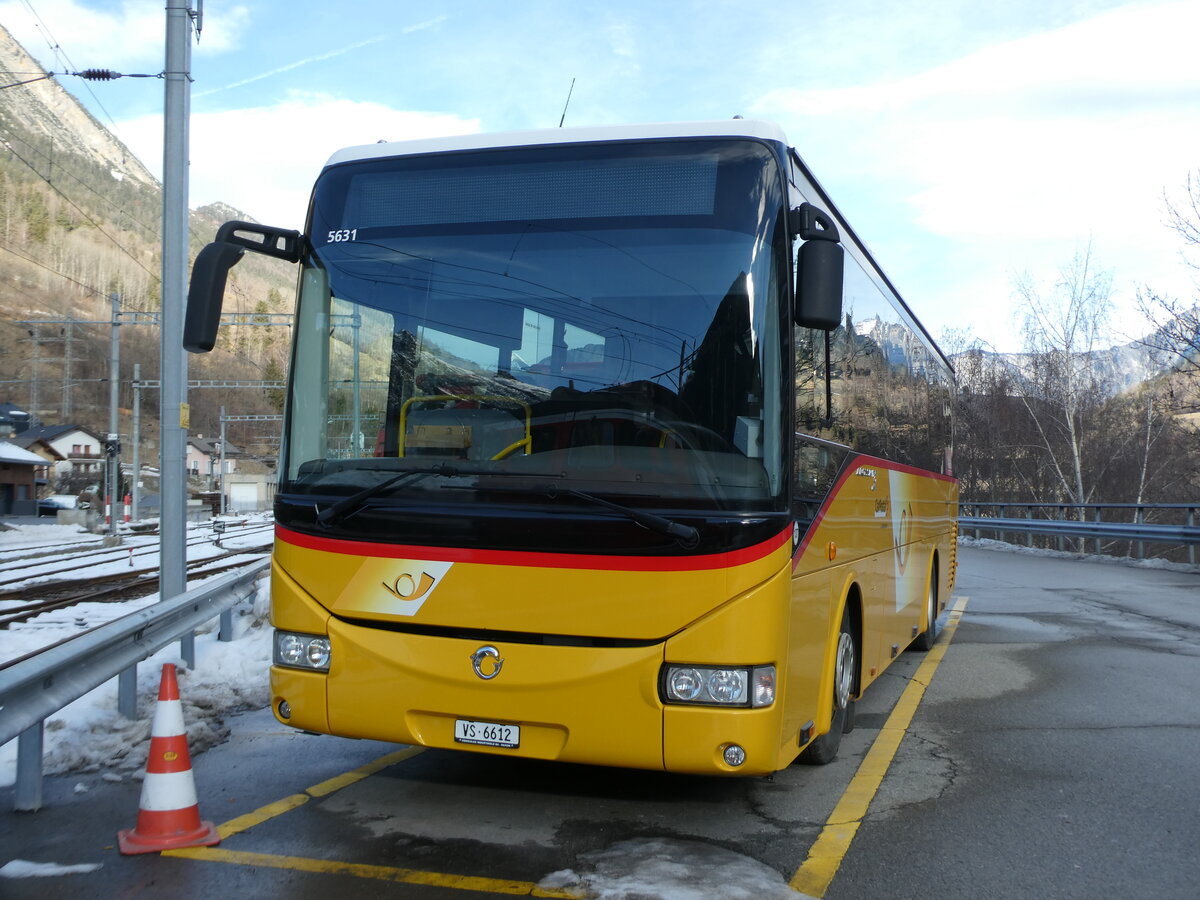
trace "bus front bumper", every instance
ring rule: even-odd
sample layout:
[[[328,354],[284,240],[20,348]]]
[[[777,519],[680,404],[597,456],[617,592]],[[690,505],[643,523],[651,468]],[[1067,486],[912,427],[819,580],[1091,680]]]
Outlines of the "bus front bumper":
[[[304,730],[422,746],[577,763],[703,774],[766,774],[787,765],[780,753],[778,708],[754,709],[664,705],[658,692],[664,644],[633,647],[593,647],[478,641],[398,632],[329,621],[332,663],[328,674],[274,666],[270,669],[273,707],[279,721]],[[745,761],[731,766],[724,751],[733,743],[744,750]]]

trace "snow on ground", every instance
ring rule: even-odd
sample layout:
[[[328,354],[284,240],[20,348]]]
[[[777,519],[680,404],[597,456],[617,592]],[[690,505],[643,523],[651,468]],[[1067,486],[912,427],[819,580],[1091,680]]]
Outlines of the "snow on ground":
[[[538,886],[545,890],[574,890],[597,900],[621,900],[631,898],[642,900],[708,900],[715,896],[728,900],[796,900],[806,896],[791,889],[777,871],[749,857],[703,842],[662,838],[641,838],[619,842],[603,850],[581,854],[578,861],[591,869],[581,874],[569,869],[555,872],[541,880]],[[720,885],[719,895],[714,893],[714,885]]]
[[[78,526],[68,526],[53,524],[25,524],[13,525],[0,520],[0,525],[8,526],[0,529],[0,554],[39,547],[80,543],[97,543],[101,536],[84,531]]]
[[[215,619],[196,639],[196,669],[186,669],[175,642],[138,665],[138,718],[128,721],[116,711],[117,679],[112,679],[47,719],[44,734],[44,774],[101,773],[108,779],[142,778],[149,746],[150,728],[164,663],[175,663],[190,751],[194,755],[221,742],[229,732],[224,719],[240,711],[263,708],[269,701],[270,629],[266,622],[268,591],[264,580],[252,603],[234,608],[234,642],[218,642]],[[17,741],[13,740],[0,749],[0,785],[11,785],[15,782]]]
[[[12,860],[0,867],[0,878],[7,878],[14,879],[19,878],[46,877],[93,872],[101,868],[102,864],[87,864],[63,865],[52,863],[38,863],[21,860]]]
[[[1156,558],[1139,559],[1035,548],[988,539],[978,539],[960,535],[958,542],[960,547],[966,547],[1025,555],[1034,555],[1053,558],[1070,559],[1131,567],[1191,573],[1200,573],[1200,565],[1192,565],[1185,563],[1178,563]]]
[[[127,720],[116,711],[117,679],[110,680],[47,719],[44,734],[44,773],[55,774],[100,772],[107,779],[142,778],[149,745],[149,732],[164,662],[176,663],[190,752],[195,754],[222,741],[228,732],[225,719],[238,711],[262,708],[269,702],[270,629],[267,623],[269,588],[265,578],[252,599],[234,608],[234,642],[218,642],[216,618],[196,636],[196,669],[185,669],[177,642],[168,645],[138,666],[138,719]],[[9,660],[78,632],[81,621],[91,625],[136,611],[157,601],[157,594],[119,604],[89,603],[50,613],[0,632],[0,661]],[[11,549],[97,539],[95,535],[81,534],[78,526],[19,525],[0,533],[0,554]],[[15,782],[17,740],[0,747],[0,786]],[[128,564],[116,562],[92,568],[101,575],[107,566],[119,571]],[[237,547],[235,531],[230,530],[223,542],[227,548]],[[261,533],[246,540],[262,544]]]

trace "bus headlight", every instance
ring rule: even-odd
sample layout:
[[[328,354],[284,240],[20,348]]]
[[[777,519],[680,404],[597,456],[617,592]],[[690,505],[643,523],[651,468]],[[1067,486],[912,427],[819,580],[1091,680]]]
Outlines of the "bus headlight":
[[[277,665],[308,670],[325,671],[329,669],[331,649],[329,639],[324,636],[279,631],[275,631],[273,662]]]
[[[668,703],[762,708],[774,703],[776,678],[775,666],[740,667],[680,666],[668,665],[665,669],[662,684],[663,700]]]

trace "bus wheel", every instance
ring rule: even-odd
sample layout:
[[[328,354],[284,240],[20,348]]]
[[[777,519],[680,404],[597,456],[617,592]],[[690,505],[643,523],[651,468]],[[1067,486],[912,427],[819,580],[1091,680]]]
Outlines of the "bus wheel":
[[[937,587],[938,575],[936,561],[931,569],[926,600],[927,628],[916,638],[914,645],[917,649],[925,651],[932,649],[937,639],[937,626],[938,604]]]
[[[834,662],[833,699],[833,711],[830,730],[812,741],[801,754],[799,759],[802,763],[812,765],[826,765],[836,758],[843,734],[852,730],[854,721],[854,707],[853,692],[857,663],[855,639],[850,627],[849,610],[843,615]]]

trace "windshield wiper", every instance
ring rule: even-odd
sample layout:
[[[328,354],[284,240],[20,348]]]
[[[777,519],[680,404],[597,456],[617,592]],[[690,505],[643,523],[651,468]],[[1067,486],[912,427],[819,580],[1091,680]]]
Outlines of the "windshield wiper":
[[[323,528],[327,529],[331,528],[343,519],[361,509],[368,500],[383,493],[389,488],[408,480],[413,480],[431,475],[441,475],[447,477],[455,477],[468,473],[448,465],[439,465],[428,468],[410,469],[376,484],[372,485],[338,501],[317,514],[316,523]]]
[[[559,487],[553,484],[533,489],[552,499],[564,494],[617,512],[641,526],[655,532],[672,538],[685,549],[693,549],[699,544],[699,531],[694,527],[610,501],[589,493],[575,489]],[[486,473],[468,471],[456,474],[471,474],[502,475],[510,477],[525,477],[527,473],[503,472],[490,471]],[[484,489],[493,492],[510,492],[507,488],[489,487]],[[513,489],[511,493],[527,493],[526,489]],[[452,489],[457,486],[443,485],[444,488]]]
[[[622,505],[576,489],[564,489],[560,491],[553,488],[547,492],[552,495],[560,492],[620,513],[641,526],[658,533],[672,538],[685,549],[693,549],[699,544],[699,531],[695,527],[687,525],[653,514]]]

